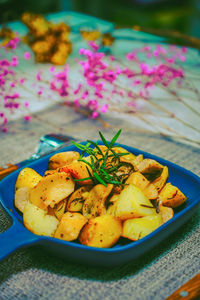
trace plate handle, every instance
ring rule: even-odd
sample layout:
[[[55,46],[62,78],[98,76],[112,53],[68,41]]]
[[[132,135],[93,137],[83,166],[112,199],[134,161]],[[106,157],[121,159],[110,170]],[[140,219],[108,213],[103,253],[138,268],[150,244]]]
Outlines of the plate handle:
[[[3,259],[13,252],[19,248],[29,245],[33,244],[40,240],[39,235],[38,237],[33,234],[24,228],[18,221],[14,219],[12,225],[5,231],[1,233],[0,234],[0,260]]]

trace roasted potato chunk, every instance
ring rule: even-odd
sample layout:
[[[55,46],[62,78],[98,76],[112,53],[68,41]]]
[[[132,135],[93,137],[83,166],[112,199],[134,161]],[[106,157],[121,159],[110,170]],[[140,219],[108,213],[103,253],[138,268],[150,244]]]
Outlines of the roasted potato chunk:
[[[95,247],[105,248],[113,246],[117,241],[121,235],[122,231],[122,226],[120,221],[114,217],[110,215],[104,215],[94,218],[90,219],[86,225],[83,228],[80,234],[79,239],[81,243],[88,246]]]
[[[54,206],[53,210],[54,214],[58,220],[60,220],[65,212],[66,207],[67,203],[67,199],[65,199],[61,201]]]
[[[120,193],[119,200],[116,201],[116,205],[115,216],[123,220],[151,215],[155,215],[156,211],[149,199],[145,196],[141,189],[134,185],[130,184],[129,185],[125,187],[123,191]]]
[[[30,189],[37,185],[37,184],[42,178],[43,177],[36,172],[36,171],[31,168],[24,168],[24,169],[20,171],[19,175],[18,175],[15,187],[15,198],[14,203],[16,208],[20,210],[19,211],[23,212],[24,211],[24,207],[26,203],[29,199],[29,193]]]
[[[140,163],[136,165],[136,171],[138,171],[144,175],[147,179],[151,181],[155,180],[155,178],[159,177],[162,172],[163,168],[163,166],[159,163],[156,161],[152,159],[143,159]]]
[[[69,196],[74,190],[74,186],[75,186],[74,182],[70,175],[71,174],[67,174],[64,172],[59,172],[52,174],[42,178],[42,179],[35,187],[30,190],[30,202],[42,209],[46,209],[49,206],[53,208],[54,206],[62,200]]]
[[[83,186],[79,188],[70,196],[70,197],[67,204],[67,211],[74,212],[81,212],[82,210],[83,204],[87,197],[91,188],[90,186]]]
[[[120,147],[113,147],[113,150],[117,153],[127,153],[124,157],[128,160],[132,161],[135,160],[136,156],[132,153],[131,153],[124,148]]]
[[[23,220],[25,227],[32,232],[38,235],[50,236],[52,237],[53,236],[59,222],[56,217],[49,215],[47,215],[47,210],[40,209],[40,208],[29,202],[27,202],[24,207]]]
[[[18,189],[17,189],[15,193],[15,199],[14,203],[16,208],[23,213],[26,202],[29,200],[29,193],[30,189],[27,187],[22,187]]]
[[[172,185],[171,183],[167,183],[163,188],[160,193],[159,196],[159,198],[163,206],[171,207],[173,208],[177,207],[181,205],[186,201],[186,197],[177,187]]]
[[[66,212],[62,217],[60,222],[55,232],[54,237],[60,239],[62,239],[68,241],[76,240],[78,238],[80,231],[85,224],[86,224],[88,220],[82,214],[78,213],[76,213]]]
[[[127,220],[123,223],[123,227],[122,236],[126,238],[130,239],[134,241],[138,240],[142,238],[150,233],[160,226],[162,223],[162,219],[161,215],[157,214],[158,215],[147,216],[140,218],[136,218]]]
[[[90,185],[92,184],[92,180],[90,179],[82,180],[89,177],[90,177],[87,169],[87,165],[83,162],[79,161],[73,161],[73,162],[69,164],[64,167],[63,167],[59,170],[62,172],[70,173],[73,178],[77,180],[79,185]]]
[[[156,199],[158,197],[158,193],[156,189],[153,184],[152,184],[139,172],[135,172],[131,174],[126,181],[127,184],[133,184],[139,187],[142,191],[147,197],[149,199]]]
[[[155,187],[158,190],[156,191],[160,191],[162,189],[166,182],[168,178],[169,174],[168,167],[166,166],[164,166],[162,172],[160,176],[155,179],[152,183]]]
[[[48,168],[51,169],[55,170],[56,169],[64,166],[71,163],[75,160],[78,160],[80,156],[80,154],[78,152],[74,151],[66,151],[68,152],[63,152],[57,153],[51,157],[50,157],[48,165]]]
[[[44,176],[47,176],[58,172],[58,170],[47,170],[46,172],[45,170]]]
[[[114,203],[111,203],[108,207],[106,211],[106,214],[110,215],[115,217],[116,215],[116,209],[117,205],[116,207],[116,202],[112,202]]]
[[[83,209],[82,211],[84,216],[86,216],[87,218],[96,217],[105,214],[106,211],[105,202],[109,194],[111,193],[113,186],[112,184],[108,184],[107,187],[101,184],[98,184],[92,188],[89,193],[83,205]]]
[[[22,187],[33,188],[42,178],[42,176],[36,172],[36,171],[31,168],[27,168],[29,167],[22,169],[19,174],[17,178],[17,180],[15,186],[15,191],[20,188]]]
[[[171,219],[172,217],[173,219],[174,213],[174,212],[172,208],[171,207],[167,207],[162,205],[159,205],[159,214],[161,215],[162,219],[162,223],[164,223]]]

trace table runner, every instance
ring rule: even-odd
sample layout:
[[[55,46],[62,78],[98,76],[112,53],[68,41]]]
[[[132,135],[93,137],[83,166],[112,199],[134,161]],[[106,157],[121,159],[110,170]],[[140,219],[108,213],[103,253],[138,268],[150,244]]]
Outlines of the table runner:
[[[0,299],[103,299],[165,299],[188,280],[200,271],[200,250],[199,246],[200,228],[200,212],[199,209],[190,220],[176,232],[152,250],[138,259],[122,266],[109,269],[90,267],[73,264],[62,259],[51,255],[38,246],[18,250],[0,263]],[[58,105],[39,113],[33,118],[32,122],[24,126],[24,120],[20,119],[9,125],[11,130],[6,134],[0,134],[0,165],[9,162],[13,163],[26,158],[31,154],[41,135],[51,132],[59,132],[83,139],[98,139],[98,130],[102,131],[107,139],[111,138],[118,129],[122,127],[122,133],[119,139],[120,142],[160,156],[184,167],[200,176],[199,165],[199,149],[191,146],[175,142],[158,135],[135,129],[128,121],[104,116],[102,120],[93,120],[75,112],[72,108]],[[9,227],[9,221],[1,209],[0,214],[0,227],[2,231]],[[102,122],[109,124],[107,128],[103,127]]]

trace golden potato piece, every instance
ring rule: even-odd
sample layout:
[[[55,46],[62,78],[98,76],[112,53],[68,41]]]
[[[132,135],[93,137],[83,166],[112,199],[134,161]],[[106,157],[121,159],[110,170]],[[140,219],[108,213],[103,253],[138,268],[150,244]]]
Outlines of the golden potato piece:
[[[167,207],[162,205],[159,205],[159,214],[160,214],[162,218],[162,222],[164,223],[171,219],[172,217],[173,219],[174,213],[174,212],[172,208],[171,207]]]
[[[65,199],[61,201],[54,206],[53,210],[54,214],[58,220],[60,220],[64,214],[65,212],[67,201],[67,199]]]
[[[135,155],[132,153],[131,153],[122,147],[113,147],[113,150],[117,153],[126,153],[128,154],[122,157],[124,157],[128,160],[132,161],[135,160],[136,156],[137,155]]]
[[[152,183],[151,183],[143,190],[144,194],[148,197],[147,198],[151,200],[159,198],[158,197],[158,192]]]
[[[41,209],[33,204],[29,202],[27,202],[24,208],[23,219],[25,227],[32,232],[38,235],[50,236],[52,237],[53,236],[59,222],[56,217],[49,215],[47,215],[47,211]]]
[[[34,186],[38,184],[38,183],[42,178],[42,176],[36,172],[36,171],[31,168],[27,168],[29,167],[22,169],[19,174],[17,178],[17,180],[15,186],[15,191],[20,188],[22,187],[33,188]]]
[[[138,154],[132,162],[134,163],[135,167],[136,166],[143,161],[143,156],[144,155],[140,154],[139,155]]]
[[[152,184],[139,172],[135,172],[131,174],[126,181],[127,184],[131,184],[130,183],[135,185],[138,186],[147,197],[149,199],[156,199],[158,197],[158,193],[156,189],[153,184]]]
[[[87,218],[96,217],[105,214],[106,211],[105,202],[109,194],[111,193],[113,186],[112,184],[108,184],[107,187],[101,184],[98,184],[92,188],[89,193],[83,205],[83,210],[82,208],[83,215],[87,217]]]
[[[110,215],[104,215],[94,218],[90,219],[86,225],[83,228],[80,234],[79,239],[81,243],[88,246],[95,247],[105,248],[113,246],[117,241],[121,235],[122,231],[122,226],[120,221],[114,217]]]
[[[50,158],[48,164],[48,168],[51,169],[55,170],[56,169],[64,166],[71,163],[75,160],[78,160],[80,156],[80,154],[78,152],[74,151],[66,151],[68,152],[63,152],[57,153],[51,157]]]
[[[177,207],[181,205],[185,202],[187,198],[186,197],[177,187],[172,185],[171,183],[167,183],[163,188],[161,191],[159,195],[159,199],[161,202],[163,206],[171,207],[173,208]]]
[[[46,172],[45,170],[44,176],[47,176],[55,173],[59,171],[57,170],[47,170]]]
[[[15,193],[15,199],[14,203],[16,208],[23,213],[25,205],[29,199],[29,194],[30,188],[26,187],[22,187],[18,189],[17,189]]]
[[[117,193],[115,193],[110,197],[109,202],[110,203],[115,203],[119,198],[119,194]]]
[[[143,161],[143,156],[144,155],[140,154],[136,156],[135,157],[135,158],[131,160],[126,158],[126,156],[121,157],[120,160],[123,162],[127,162],[131,163],[132,166],[135,171],[137,171],[137,165]]]
[[[116,201],[116,207],[115,216],[121,219],[122,220],[141,217],[149,215],[155,215],[156,211],[149,199],[145,196],[141,189],[134,185],[130,184],[129,185],[125,187],[123,191],[120,193],[119,200]]]
[[[74,187],[75,185],[73,180],[70,175],[71,174],[67,174],[64,172],[58,172],[53,174],[52,174],[42,178],[42,179],[35,187],[30,190],[30,202],[42,209],[46,209],[49,206],[53,208],[55,205],[68,196],[74,191]]]
[[[81,212],[82,210],[83,204],[87,197],[91,188],[90,186],[83,186],[74,191],[73,193],[70,197],[67,204],[67,211],[74,212]]]
[[[126,184],[132,184],[138,186],[142,191],[148,186],[150,182],[139,172],[135,172],[131,174],[126,181]]]
[[[165,165],[160,176],[155,179],[152,183],[159,192],[162,189],[166,182],[169,176],[169,173],[167,165],[166,167]]]
[[[76,213],[66,212],[62,217],[60,222],[55,232],[54,237],[60,239],[62,239],[68,241],[76,240],[78,238],[80,231],[85,224],[86,224],[88,220],[82,214],[78,213]]]
[[[106,211],[106,214],[110,215],[115,217],[116,215],[116,209],[117,205],[116,207],[116,202],[112,202],[114,203],[111,203],[108,207]]]
[[[136,165],[136,171],[138,171],[144,175],[147,179],[151,181],[158,177],[161,173],[163,169],[163,166],[161,164],[156,161],[152,159],[143,159],[140,163]]]
[[[79,185],[90,185],[92,184],[92,180],[90,179],[82,180],[89,177],[90,177],[88,172],[86,163],[79,161],[73,161],[73,162],[69,164],[64,167],[63,167],[59,170],[62,172],[70,173],[73,178],[79,180],[77,181]]]
[[[127,220],[123,223],[123,227],[122,236],[126,238],[130,239],[134,241],[138,240],[142,238],[152,232],[159,227],[162,223],[162,219],[161,215],[157,214],[157,215],[150,216],[146,216],[141,218],[136,218]]]

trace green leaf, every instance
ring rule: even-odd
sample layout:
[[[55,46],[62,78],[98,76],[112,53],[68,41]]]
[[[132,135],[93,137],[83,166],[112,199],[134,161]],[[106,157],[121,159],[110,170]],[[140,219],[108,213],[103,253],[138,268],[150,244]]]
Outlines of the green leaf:
[[[83,150],[85,149],[85,146],[81,144],[75,143],[77,142],[72,141],[72,144],[75,145],[78,149]]]
[[[109,145],[102,133],[99,131],[99,134],[104,144],[108,149],[109,147]]]
[[[79,159],[79,161],[81,161],[90,166],[91,167],[93,166],[87,161],[83,159]]]
[[[76,181],[80,181],[91,180],[91,177],[85,177],[87,178],[75,179],[75,178],[72,180]]]
[[[115,135],[111,141],[110,144],[110,149],[112,147],[118,138],[121,133],[122,129],[120,129]]]
[[[95,172],[93,174],[96,179],[102,184],[105,186],[107,186],[106,182]]]
[[[100,155],[104,156],[104,155],[98,144],[90,140],[88,140],[99,152]]]

